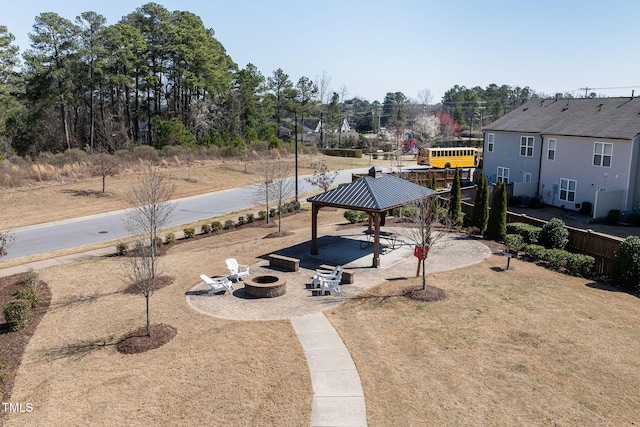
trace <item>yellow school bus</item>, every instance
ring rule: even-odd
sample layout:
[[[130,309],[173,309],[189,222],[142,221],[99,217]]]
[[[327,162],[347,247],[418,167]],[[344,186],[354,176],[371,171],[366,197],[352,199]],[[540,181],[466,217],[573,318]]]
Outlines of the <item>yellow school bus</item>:
[[[431,148],[420,148],[417,160],[418,165],[426,165],[435,168],[477,167],[479,152],[477,148],[471,147],[433,147]]]

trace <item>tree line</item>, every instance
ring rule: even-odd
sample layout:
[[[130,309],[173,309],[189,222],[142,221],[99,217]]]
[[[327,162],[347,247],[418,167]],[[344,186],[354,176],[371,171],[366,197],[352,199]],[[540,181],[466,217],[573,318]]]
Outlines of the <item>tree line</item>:
[[[297,138],[312,119],[320,127],[319,143],[323,146],[353,145],[353,141],[341,140],[341,133],[335,131],[345,119],[359,133],[379,133],[383,126],[401,132],[419,122],[418,118],[433,114],[429,90],[422,91],[419,100],[407,98],[402,92],[389,92],[382,103],[355,98],[346,100],[346,87],[339,92],[330,89],[330,78],[324,74],[314,81],[303,75],[295,84],[281,68],[266,78],[252,63],[241,69],[227,53],[212,29],[206,29],[200,17],[188,11],[171,11],[155,3],[147,3],[125,16],[117,23],[108,25],[104,17],[94,12],[84,12],[72,21],[52,12],[42,13],[35,17],[29,48],[21,55],[7,26],[0,26],[0,157],[11,153],[33,157],[43,152],[55,153],[76,147],[91,152],[112,152],[136,144],[145,144],[160,148],[166,145],[196,146],[225,145],[240,147],[255,141],[265,141],[276,147],[282,138]],[[441,104],[445,112],[464,128],[469,125],[469,104],[460,103],[493,97],[511,99],[515,90],[519,103],[534,95],[530,89],[508,88],[506,95],[501,92],[505,87],[492,85],[485,90],[468,89],[456,86],[445,94]],[[474,108],[485,108],[485,117],[497,118],[508,109],[504,106],[478,103]]]

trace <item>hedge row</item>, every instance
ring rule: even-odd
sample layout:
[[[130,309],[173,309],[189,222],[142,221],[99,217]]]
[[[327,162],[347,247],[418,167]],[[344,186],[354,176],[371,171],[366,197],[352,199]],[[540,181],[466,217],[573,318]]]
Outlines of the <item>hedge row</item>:
[[[328,156],[358,158],[362,158],[362,149],[356,149],[338,148],[336,149],[325,149],[319,150],[324,154]]]
[[[17,292],[15,299],[11,300],[5,308],[3,312],[5,319],[10,331],[17,331],[27,326],[33,318],[34,314],[33,310],[37,307],[41,299],[37,288],[38,276],[33,271],[29,271],[22,282],[26,286]]]
[[[591,256],[580,254],[575,254],[562,249],[553,248],[549,249],[541,245],[532,244],[528,244],[523,246],[523,251],[528,255],[535,260],[541,260],[547,262],[552,268],[563,268],[575,274],[585,277],[592,277],[595,266],[595,258]]]
[[[223,224],[221,221],[215,221],[203,224],[200,227],[201,234],[208,234],[223,230],[231,230],[243,225],[255,222],[256,218],[255,213],[249,213],[244,216],[239,216],[237,222],[231,219],[225,220]],[[293,212],[300,209],[300,202],[296,200],[291,202],[283,204],[282,213]],[[165,235],[164,242],[161,237],[157,237],[156,246],[174,243],[176,239],[175,233],[171,232]],[[118,242],[116,245],[116,252],[118,256],[125,256],[129,249],[129,244],[124,242]],[[196,228],[188,227],[183,229],[184,239],[190,239],[195,237],[197,233]],[[258,220],[265,220],[268,213],[264,210],[258,212]],[[278,213],[278,209],[272,208],[269,211],[269,217],[274,218]]]

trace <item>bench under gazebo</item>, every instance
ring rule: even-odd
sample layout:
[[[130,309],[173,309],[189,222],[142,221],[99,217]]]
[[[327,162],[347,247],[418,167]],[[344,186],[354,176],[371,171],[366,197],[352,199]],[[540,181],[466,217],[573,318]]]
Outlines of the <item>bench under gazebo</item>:
[[[318,255],[317,217],[319,210],[323,207],[332,207],[366,212],[369,218],[370,227],[373,226],[373,267],[380,267],[380,228],[383,222],[383,217],[387,211],[410,204],[414,202],[437,194],[435,191],[389,174],[383,174],[380,167],[371,167],[367,176],[362,177],[350,183],[311,197],[306,200],[312,204],[312,231],[311,254]]]

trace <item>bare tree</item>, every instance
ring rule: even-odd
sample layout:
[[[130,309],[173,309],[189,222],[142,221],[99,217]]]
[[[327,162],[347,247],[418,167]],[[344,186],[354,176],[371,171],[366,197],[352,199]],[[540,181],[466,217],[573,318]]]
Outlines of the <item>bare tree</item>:
[[[149,165],[127,195],[127,202],[130,207],[127,213],[127,227],[129,231],[140,236],[140,240],[136,245],[134,254],[130,259],[131,272],[129,276],[146,300],[146,309],[147,335],[150,335],[150,320],[149,299],[155,289],[155,283],[158,276],[158,231],[168,225],[173,213],[175,206],[170,200],[175,190],[175,186],[170,183],[159,168]]]
[[[265,150],[258,153],[259,166],[262,177],[261,181],[256,184],[255,193],[259,203],[265,202],[267,213],[267,224],[270,224],[270,204],[275,203],[278,210],[278,232],[281,232],[281,215],[283,208],[284,201],[293,195],[295,183],[289,176],[291,171],[289,166],[280,156],[278,150]]]
[[[421,197],[415,201],[405,209],[405,215],[415,225],[407,229],[407,236],[412,243],[422,248],[423,253],[428,253],[429,248],[437,242],[445,239],[448,231],[453,228],[446,215],[441,215],[440,200],[437,195]],[[425,267],[426,259],[426,255],[420,259],[422,274],[422,289],[426,290],[426,272]]]
[[[329,170],[325,159],[321,159],[311,163],[311,165],[314,169],[314,172],[312,176],[305,178],[305,181],[314,186],[321,188],[326,192],[331,186],[335,180],[338,174],[338,170],[331,172]]]
[[[93,160],[92,169],[92,174],[95,176],[100,176],[102,181],[102,193],[105,193],[106,185],[106,176],[114,176],[118,171],[118,164],[111,155],[105,152],[105,150],[99,147],[97,152],[92,159]]]
[[[277,205],[278,213],[278,233],[281,233],[282,214],[285,200],[293,196],[295,187],[295,181],[290,178],[291,166],[282,159],[278,159],[272,164],[271,182],[274,199]]]
[[[255,185],[255,194],[258,203],[264,202],[266,206],[266,210],[267,214],[266,218],[267,224],[270,224],[270,203],[273,198],[272,176],[273,170],[273,164],[275,160],[273,152],[267,149],[256,152],[256,154],[258,161],[258,167],[262,177],[261,181]]]

